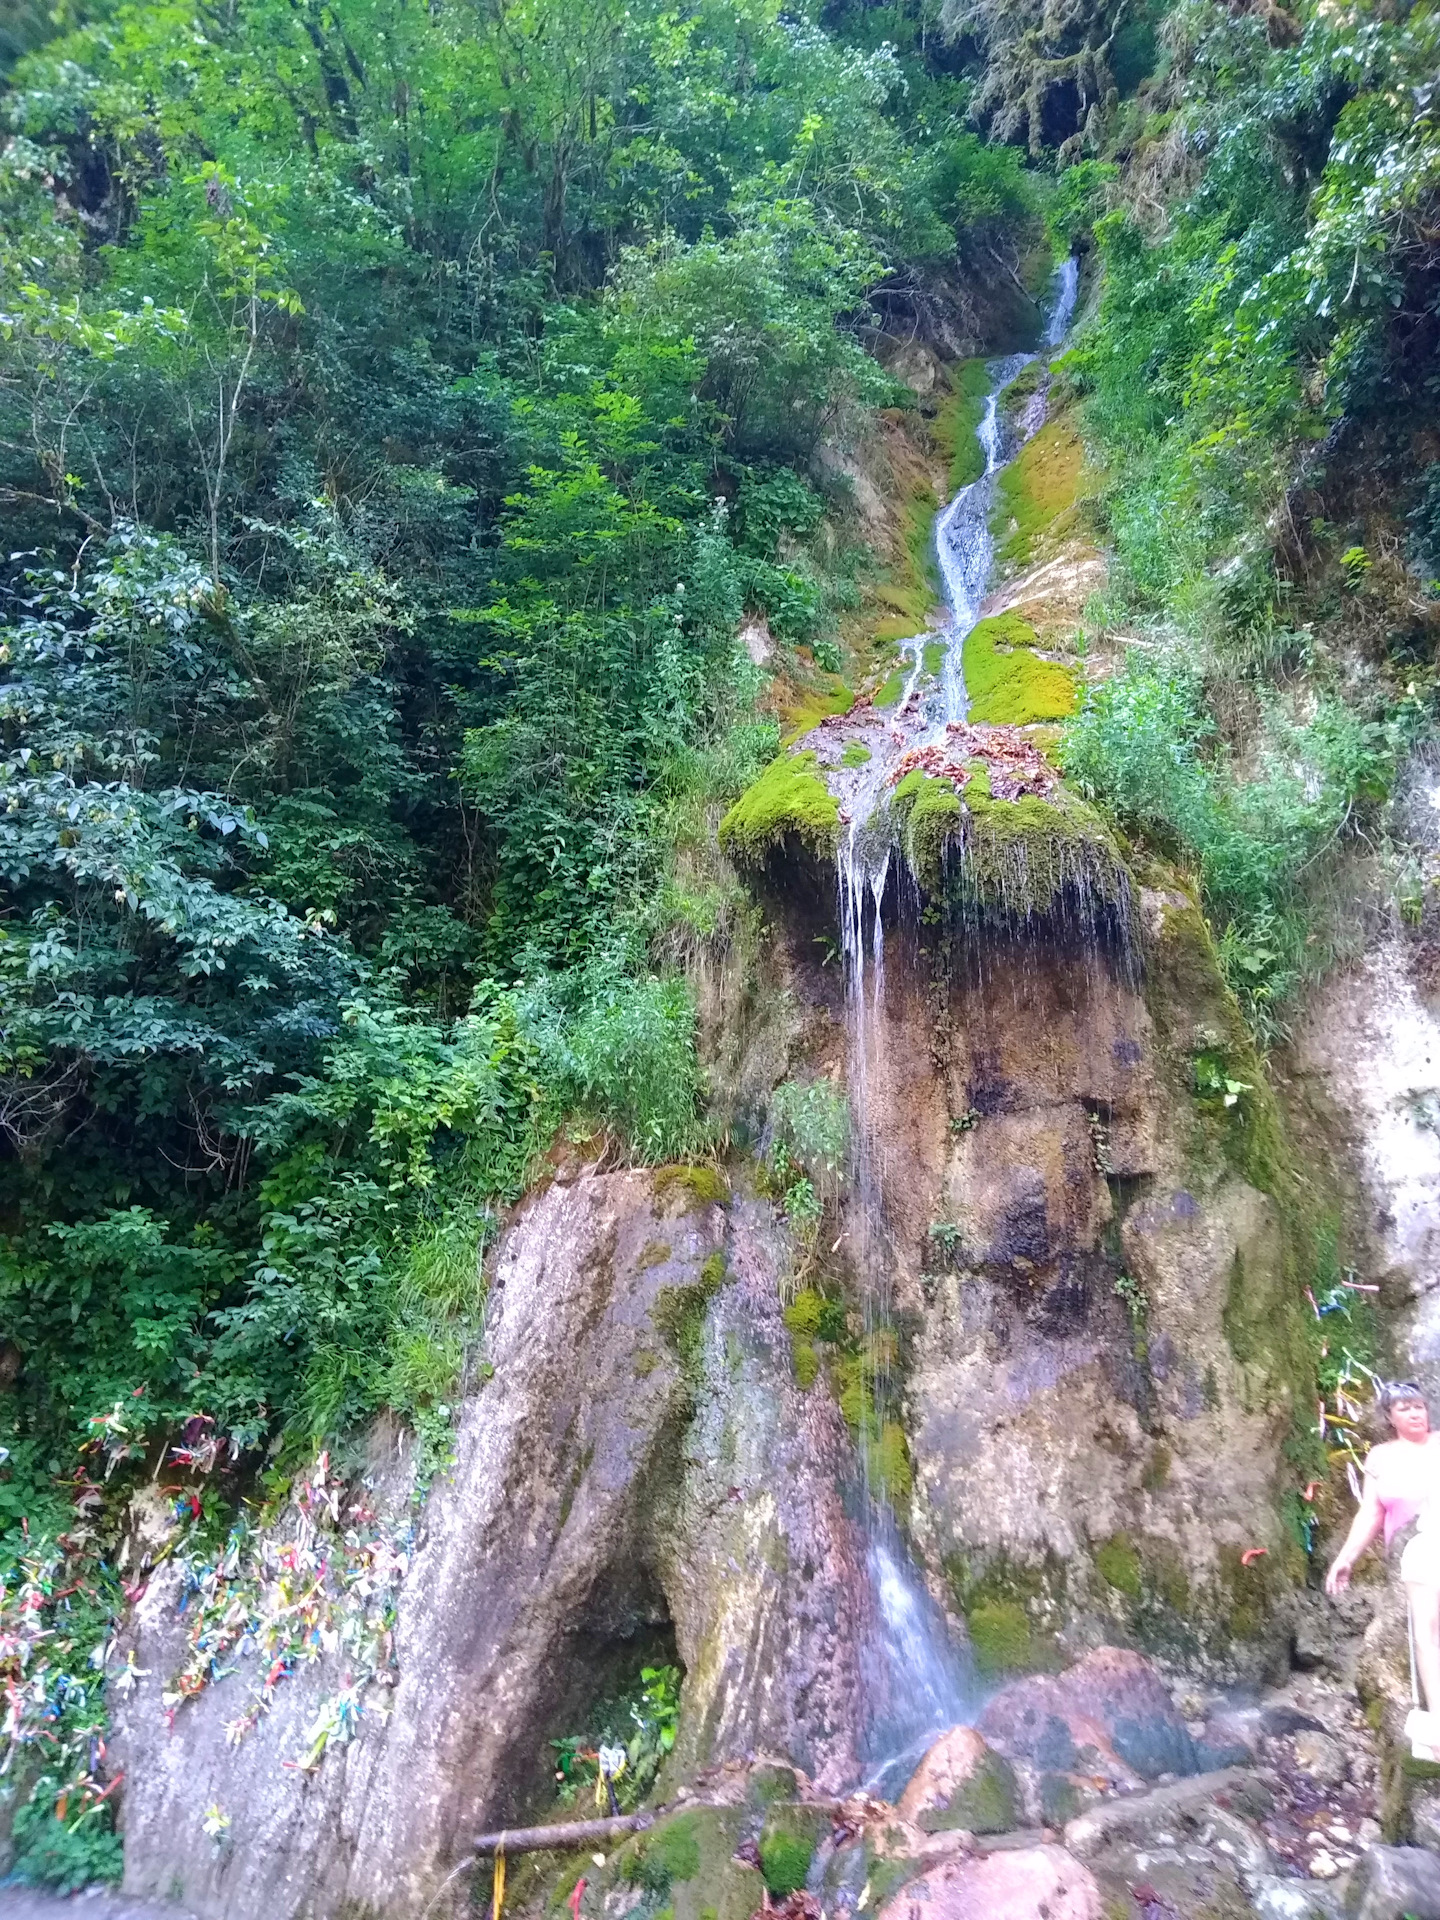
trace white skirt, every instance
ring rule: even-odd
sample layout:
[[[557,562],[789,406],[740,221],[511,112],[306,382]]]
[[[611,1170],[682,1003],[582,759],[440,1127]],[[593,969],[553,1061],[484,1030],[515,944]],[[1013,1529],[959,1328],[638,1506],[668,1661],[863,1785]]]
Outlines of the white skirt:
[[[1404,1547],[1400,1562],[1400,1577],[1405,1583],[1440,1588],[1440,1531],[1423,1531],[1416,1534]]]

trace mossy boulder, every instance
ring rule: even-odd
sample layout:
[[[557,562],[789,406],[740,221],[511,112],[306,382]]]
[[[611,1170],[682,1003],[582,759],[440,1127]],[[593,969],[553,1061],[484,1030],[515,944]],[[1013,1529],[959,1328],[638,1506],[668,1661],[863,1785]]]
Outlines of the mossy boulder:
[[[760,865],[784,842],[792,839],[817,854],[832,855],[838,843],[840,825],[838,804],[817,770],[817,754],[810,750],[779,755],[724,816],[718,829],[721,847],[738,863]]]
[[[971,1727],[957,1727],[941,1737],[925,1755],[898,1804],[900,1816],[927,1833],[961,1829],[983,1834],[1009,1832],[1019,1823],[1019,1796],[1014,1768]]]
[[[958,828],[963,816],[962,804],[952,785],[915,767],[900,780],[890,800],[891,817],[900,835],[908,862],[917,876],[934,883],[940,878],[943,850],[951,834]]]
[[[747,1817],[744,1808],[698,1808],[674,1814],[649,1831],[632,1837],[614,1852],[599,1881],[601,1891],[620,1886],[640,1887],[655,1900],[664,1901],[676,1920],[745,1920],[762,1905],[763,1885],[761,1873],[733,1857],[745,1836]],[[594,1881],[593,1866],[584,1869]]]
[[[1007,612],[979,621],[963,641],[963,665],[972,724],[1030,724],[1066,720],[1076,707],[1076,680],[1072,669],[1041,656],[1036,630],[1016,612]]]
[[[759,1854],[765,1883],[772,1897],[781,1897],[804,1887],[817,1846],[830,1827],[830,1815],[825,1808],[801,1802],[774,1802],[759,1836]]]

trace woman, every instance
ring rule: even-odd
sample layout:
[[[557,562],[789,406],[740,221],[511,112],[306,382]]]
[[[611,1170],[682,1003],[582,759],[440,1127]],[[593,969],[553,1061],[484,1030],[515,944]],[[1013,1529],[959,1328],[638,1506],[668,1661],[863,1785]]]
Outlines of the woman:
[[[1431,1432],[1427,1405],[1419,1388],[1409,1381],[1386,1384],[1376,1398],[1396,1437],[1373,1447],[1365,1462],[1362,1502],[1344,1542],[1327,1574],[1326,1590],[1333,1598],[1346,1590],[1355,1564],[1383,1528],[1386,1548],[1400,1532],[1414,1522],[1415,1532],[1402,1551],[1399,1571],[1407,1593],[1414,1660],[1430,1714],[1440,1713],[1440,1434]]]

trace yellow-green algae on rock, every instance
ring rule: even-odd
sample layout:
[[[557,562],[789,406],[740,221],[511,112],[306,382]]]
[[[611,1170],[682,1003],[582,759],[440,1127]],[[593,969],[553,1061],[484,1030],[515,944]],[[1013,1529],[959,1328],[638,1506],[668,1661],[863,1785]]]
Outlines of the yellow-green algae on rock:
[[[819,855],[833,853],[839,839],[839,806],[819,773],[815,751],[779,755],[735,803],[721,821],[717,835],[723,850],[740,864],[761,864],[780,843],[792,837]]]
[[[963,670],[969,705],[968,719],[973,724],[1029,724],[1062,720],[1073,714],[1076,704],[1075,676],[1070,669],[1037,653],[1038,634],[1017,612],[1007,612],[979,621],[963,641]]]

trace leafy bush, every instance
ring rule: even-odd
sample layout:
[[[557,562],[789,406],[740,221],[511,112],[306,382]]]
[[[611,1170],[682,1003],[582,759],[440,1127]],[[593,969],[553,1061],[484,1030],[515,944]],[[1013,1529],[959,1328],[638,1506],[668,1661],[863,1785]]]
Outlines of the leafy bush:
[[[1251,779],[1236,778],[1224,761],[1196,674],[1149,652],[1131,657],[1124,672],[1090,691],[1062,746],[1063,766],[1084,795],[1105,801],[1130,828],[1197,862],[1204,904],[1219,926],[1221,967],[1264,1037],[1278,1032],[1284,1005],[1319,957],[1310,948],[1311,904],[1306,885],[1317,857],[1349,824],[1385,798],[1416,715],[1404,706],[1385,719],[1366,719],[1338,701],[1323,701],[1307,726],[1296,726],[1274,706],[1268,711],[1262,771]]]

